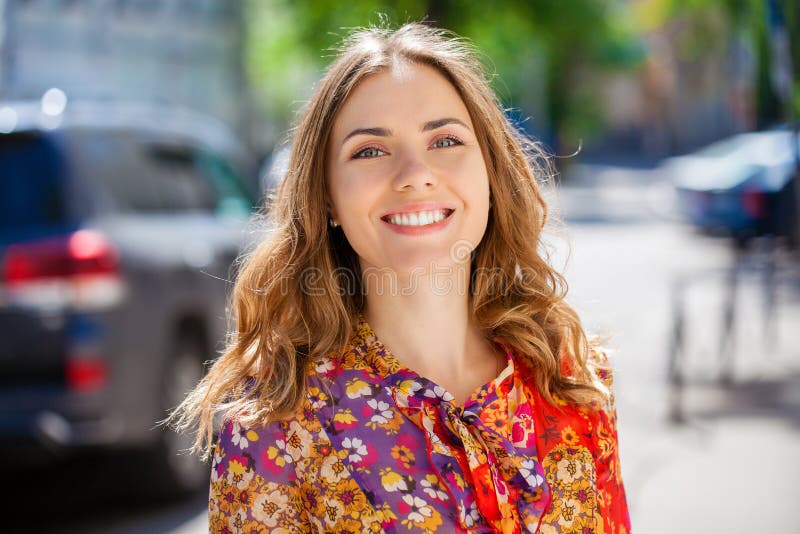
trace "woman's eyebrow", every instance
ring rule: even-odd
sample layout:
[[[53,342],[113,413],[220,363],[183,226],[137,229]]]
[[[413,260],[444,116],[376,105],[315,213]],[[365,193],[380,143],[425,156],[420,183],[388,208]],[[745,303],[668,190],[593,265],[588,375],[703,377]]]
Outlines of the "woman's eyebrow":
[[[382,137],[388,137],[392,135],[392,131],[385,128],[374,127],[369,128],[358,128],[353,130],[345,136],[341,143],[343,144],[349,139],[357,135],[372,135]]]
[[[370,127],[368,128],[357,128],[348,133],[343,139],[341,143],[342,145],[349,139],[358,135],[371,135],[381,137],[389,137],[393,135],[392,131],[388,129],[379,127]],[[421,129],[422,132],[430,131],[449,124],[458,124],[469,130],[471,129],[462,121],[456,118],[448,117],[429,121],[424,124]]]
[[[457,124],[462,126],[468,130],[471,129],[462,121],[460,119],[448,117],[449,118],[444,118],[426,122],[421,129],[422,132],[433,130],[449,124]]]

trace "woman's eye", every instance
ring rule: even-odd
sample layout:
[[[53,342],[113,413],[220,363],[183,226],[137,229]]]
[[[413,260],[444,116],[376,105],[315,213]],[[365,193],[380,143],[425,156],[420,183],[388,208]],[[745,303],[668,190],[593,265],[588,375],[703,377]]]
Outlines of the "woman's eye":
[[[385,152],[375,147],[365,147],[354,154],[352,158],[357,158],[368,159],[377,157],[381,155],[385,154]]]
[[[436,140],[433,144],[433,148],[445,148],[454,146],[462,144],[461,141],[454,137],[446,136],[448,137],[443,137]]]

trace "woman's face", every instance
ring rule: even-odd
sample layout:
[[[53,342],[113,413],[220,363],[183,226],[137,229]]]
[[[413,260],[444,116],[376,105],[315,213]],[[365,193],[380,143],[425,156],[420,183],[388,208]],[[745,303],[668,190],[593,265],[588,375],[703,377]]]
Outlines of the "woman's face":
[[[352,92],[335,119],[327,153],[327,176],[331,215],[341,226],[351,246],[359,256],[362,270],[389,268],[399,273],[428,272],[433,268],[439,270],[470,259],[468,253],[478,245],[486,230],[489,208],[489,185],[486,167],[468,111],[454,87],[435,68],[411,63],[404,63],[392,69],[368,77]]]

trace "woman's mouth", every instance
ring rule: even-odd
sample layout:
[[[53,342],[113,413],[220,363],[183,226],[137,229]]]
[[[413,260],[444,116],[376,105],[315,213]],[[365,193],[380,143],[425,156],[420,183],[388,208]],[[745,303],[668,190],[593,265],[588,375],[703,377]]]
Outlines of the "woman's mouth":
[[[423,227],[435,225],[447,219],[456,210],[446,209],[429,210],[414,212],[402,213],[387,215],[381,218],[386,222],[395,226],[408,227]]]
[[[421,236],[441,231],[448,226],[452,219],[455,209],[447,208],[424,210],[410,212],[396,213],[383,216],[381,220],[386,223],[388,228],[395,233],[407,236]]]

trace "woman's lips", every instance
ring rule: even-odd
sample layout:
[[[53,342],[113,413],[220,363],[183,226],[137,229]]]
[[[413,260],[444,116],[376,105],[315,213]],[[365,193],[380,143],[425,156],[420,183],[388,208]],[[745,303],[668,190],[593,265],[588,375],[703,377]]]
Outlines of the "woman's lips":
[[[395,224],[387,220],[390,217],[381,218],[381,220],[391,230],[399,234],[415,236],[420,235],[425,235],[439,231],[448,226],[453,217],[455,210],[453,209],[447,209],[445,218],[437,222],[425,225],[401,225]]]

